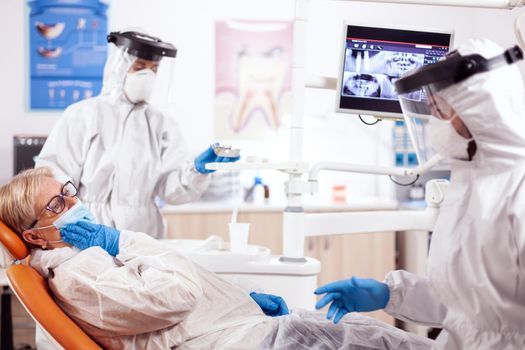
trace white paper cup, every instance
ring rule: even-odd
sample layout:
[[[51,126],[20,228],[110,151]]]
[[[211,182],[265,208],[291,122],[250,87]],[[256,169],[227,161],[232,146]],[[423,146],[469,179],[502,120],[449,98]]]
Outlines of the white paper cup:
[[[231,252],[238,253],[243,253],[247,252],[248,245],[249,229],[250,223],[230,223],[229,226],[230,248]]]

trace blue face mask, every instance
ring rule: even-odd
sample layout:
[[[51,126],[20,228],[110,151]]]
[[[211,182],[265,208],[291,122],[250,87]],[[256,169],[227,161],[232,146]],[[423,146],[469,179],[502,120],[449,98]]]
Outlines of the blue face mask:
[[[53,227],[55,227],[59,230],[69,224],[73,224],[79,221],[86,221],[94,223],[95,219],[87,207],[77,198],[77,202],[56,220],[51,225],[35,228],[37,230]]]
[[[77,202],[66,212],[53,222],[53,226],[60,230],[62,228],[69,224],[73,224],[79,221],[86,221],[94,223],[95,219],[89,210],[86,205],[84,205],[81,201],[77,199]]]

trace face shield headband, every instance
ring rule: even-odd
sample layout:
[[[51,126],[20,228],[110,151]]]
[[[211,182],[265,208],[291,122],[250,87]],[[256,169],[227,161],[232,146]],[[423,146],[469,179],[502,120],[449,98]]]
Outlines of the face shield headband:
[[[114,43],[117,47],[125,49],[129,54],[145,60],[154,61],[159,61],[164,57],[176,57],[177,49],[170,43],[164,42],[159,38],[136,32],[131,31],[129,32],[111,32],[107,37],[108,43]]]
[[[428,121],[435,117],[442,120],[452,120],[455,114],[446,101],[441,100],[438,91],[463,81],[476,74],[496,69],[513,63],[523,59],[523,51],[517,45],[488,60],[479,54],[461,56],[458,52],[453,52],[441,61],[413,70],[395,82],[396,90],[398,94],[406,126],[417,155],[419,163],[423,164],[429,160],[433,153],[434,149],[426,136]]]
[[[445,59],[436,63],[430,65],[424,66],[409,73],[395,82],[395,87],[398,95],[401,95],[416,91],[426,86],[432,85],[432,90],[439,91],[447,87],[460,82],[476,74],[489,71],[503,66],[512,64],[523,59],[523,52],[519,46],[514,46],[501,54],[492,58],[487,59],[478,54],[463,56],[456,51],[451,52]]]

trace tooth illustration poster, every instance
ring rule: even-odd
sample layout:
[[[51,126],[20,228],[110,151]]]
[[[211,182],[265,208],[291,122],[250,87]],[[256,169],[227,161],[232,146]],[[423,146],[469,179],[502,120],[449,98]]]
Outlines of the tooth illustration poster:
[[[228,138],[259,139],[275,134],[281,125],[283,115],[288,114],[290,109],[291,89],[291,75],[293,24],[288,21],[228,21],[216,21],[216,60],[215,75],[216,79],[215,94],[215,136],[219,138]]]
[[[107,5],[99,0],[29,0],[28,4],[31,10],[29,21],[29,58],[30,70],[29,105],[30,109],[63,109],[73,103],[99,94],[102,84],[103,69],[107,55],[107,20],[106,15]]]

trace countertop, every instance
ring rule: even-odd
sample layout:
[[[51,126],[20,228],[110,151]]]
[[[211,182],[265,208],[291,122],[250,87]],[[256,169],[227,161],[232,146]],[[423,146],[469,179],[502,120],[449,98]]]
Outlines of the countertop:
[[[195,213],[231,213],[237,205],[240,212],[282,212],[287,205],[282,201],[256,204],[254,203],[241,203],[233,201],[207,202],[201,201],[180,205],[166,205],[161,208],[162,214],[180,214],[184,213],[188,214]],[[381,210],[393,210],[399,208],[399,204],[396,200],[369,197],[351,199],[345,203],[334,203],[319,201],[315,202],[303,201],[303,206],[306,212],[323,212],[356,211]]]

